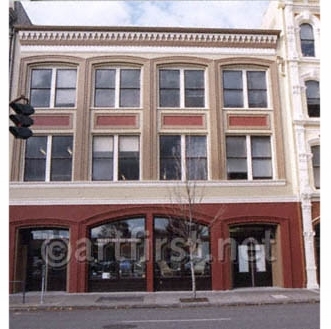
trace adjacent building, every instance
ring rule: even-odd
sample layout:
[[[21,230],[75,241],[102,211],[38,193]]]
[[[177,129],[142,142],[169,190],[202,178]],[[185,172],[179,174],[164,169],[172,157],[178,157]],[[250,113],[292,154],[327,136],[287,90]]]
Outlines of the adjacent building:
[[[18,281],[25,281],[27,290],[40,290],[42,282],[46,282],[46,289],[71,292],[184,290],[191,289],[187,242],[184,237],[188,229],[195,234],[194,266],[198,289],[223,290],[241,287],[264,286],[295,287],[314,286],[313,224],[317,224],[319,194],[317,176],[319,168],[314,151],[319,143],[316,136],[320,119],[308,116],[303,87],[306,81],[317,81],[319,67],[316,57],[299,59],[316,75],[307,75],[299,62],[286,56],[284,25],[263,29],[215,29],[185,28],[40,26],[24,24],[14,26],[15,41],[12,54],[11,100],[25,94],[35,110],[32,137],[26,140],[10,139],[10,271],[11,291],[19,291]],[[300,87],[297,94],[287,93],[291,85]],[[316,97],[308,97],[316,113]],[[295,98],[301,107],[291,105]],[[300,35],[293,37],[300,46]],[[297,76],[287,70],[294,70],[296,64]],[[312,83],[312,96],[317,84]],[[275,18],[281,9],[275,8]],[[193,222],[188,222],[188,211]]]
[[[281,66],[283,105],[290,118],[288,122],[288,131],[292,130],[293,138],[288,142],[293,143],[293,157],[297,164],[294,168],[298,183],[298,193],[301,202],[302,220],[303,227],[307,288],[317,288],[319,283],[320,255],[319,250],[320,228],[320,90],[319,86],[320,76],[320,9],[319,0],[297,1],[282,1],[272,2],[265,16],[264,27],[277,28],[282,31],[279,53],[279,62]]]

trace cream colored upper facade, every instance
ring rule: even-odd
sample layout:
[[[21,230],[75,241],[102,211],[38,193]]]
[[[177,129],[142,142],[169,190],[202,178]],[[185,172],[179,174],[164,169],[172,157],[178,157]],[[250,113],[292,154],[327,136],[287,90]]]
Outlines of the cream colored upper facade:
[[[35,116],[36,122],[33,127],[34,135],[53,134],[70,134],[74,135],[73,173],[71,182],[23,182],[25,141],[11,140],[13,148],[11,163],[10,203],[14,205],[67,204],[122,204],[169,203],[169,190],[185,182],[159,180],[159,136],[163,134],[203,135],[207,137],[208,180],[196,182],[203,192],[203,202],[209,203],[228,202],[292,202],[297,200],[294,158],[289,161],[293,146],[288,141],[286,127],[288,120],[282,105],[282,98],[279,92],[279,58],[277,50],[279,30],[230,30],[196,29],[54,27],[31,26],[18,29],[16,49],[16,64],[13,75],[12,99],[22,94],[28,95],[31,70],[38,67],[77,67],[76,105],[72,108],[37,108]],[[134,181],[96,182],[91,179],[92,136],[109,134],[138,135],[140,139],[140,180]],[[225,138],[229,135],[258,135],[271,137],[273,178],[269,180],[227,180],[226,172]],[[116,108],[102,109],[93,107],[93,75],[96,68],[105,66],[141,68],[141,100],[139,108]],[[203,108],[161,108],[158,104],[158,72],[159,68],[199,68],[205,71],[205,104]],[[266,70],[268,93],[268,106],[264,108],[227,108],[223,107],[221,72],[227,68]],[[132,124],[98,124],[124,116],[132,120]],[[63,126],[49,123],[57,118],[67,120],[67,124]],[[195,122],[189,122],[193,116]]]

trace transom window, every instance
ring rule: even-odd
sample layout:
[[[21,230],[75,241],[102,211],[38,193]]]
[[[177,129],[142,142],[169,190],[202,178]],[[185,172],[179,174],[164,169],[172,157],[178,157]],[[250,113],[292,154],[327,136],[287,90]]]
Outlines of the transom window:
[[[61,68],[43,68],[41,69],[34,69],[31,71],[30,94],[30,102],[33,107],[47,108],[58,107],[75,107],[76,97],[77,69]]]
[[[310,80],[305,82],[306,90],[306,96],[307,108],[309,117],[320,117],[320,97],[319,82],[317,81]]]
[[[318,145],[314,146],[312,146],[311,149],[313,155],[312,160],[313,172],[314,180],[314,184],[316,189],[320,189],[320,146]]]
[[[227,178],[231,180],[236,179],[246,179],[250,180],[255,179],[271,179],[273,178],[271,145],[269,136],[228,136],[226,139],[227,171]]]
[[[268,107],[267,92],[266,71],[240,70],[223,70],[223,97],[224,107],[233,108],[264,108]]]
[[[25,159],[24,178],[25,181],[70,181],[72,177],[72,166],[73,144],[73,136],[35,136],[28,139],[26,143]]]
[[[159,107],[182,108],[205,108],[205,70],[188,69],[159,69]]]
[[[139,170],[140,167],[139,162],[140,155],[139,148],[139,136],[121,136],[115,135],[113,136],[95,136],[93,139],[93,148],[92,171],[92,180],[108,180],[112,181],[125,180],[139,180],[140,175]]]
[[[301,49],[302,55],[305,57],[314,57],[315,55],[314,37],[312,25],[305,23],[300,26],[300,33]]]
[[[206,136],[176,135],[164,135],[160,137],[160,180],[206,180],[208,175],[207,166],[207,157]]]
[[[104,68],[100,69],[96,69],[95,74],[94,107],[109,107],[113,108],[126,107],[140,107],[140,81],[141,69],[124,68]]]

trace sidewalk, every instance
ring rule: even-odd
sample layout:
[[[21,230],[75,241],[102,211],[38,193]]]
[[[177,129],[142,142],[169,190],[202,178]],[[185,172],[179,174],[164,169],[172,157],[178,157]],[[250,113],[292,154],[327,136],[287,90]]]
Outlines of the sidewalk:
[[[319,303],[320,299],[319,290],[297,289],[271,288],[247,288],[224,291],[197,291],[197,301],[190,300],[192,295],[190,291],[178,292],[120,292],[98,293],[77,293],[71,294],[63,292],[46,292],[42,298],[40,292],[28,292],[25,296],[25,303],[23,303],[22,294],[13,294],[9,296],[9,307],[11,311],[36,310],[60,310],[83,309],[136,308],[171,307],[221,306],[250,305],[275,304],[296,303]]]

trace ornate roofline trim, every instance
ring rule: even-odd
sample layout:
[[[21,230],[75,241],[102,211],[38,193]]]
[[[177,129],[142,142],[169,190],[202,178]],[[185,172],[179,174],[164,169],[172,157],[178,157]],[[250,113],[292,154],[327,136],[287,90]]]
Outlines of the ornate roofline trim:
[[[262,30],[208,30],[202,29],[198,31],[189,29],[169,30],[152,29],[144,30],[140,28],[127,30],[127,28],[120,29],[85,30],[81,29],[67,30],[57,28],[51,29],[31,29],[22,28],[18,33],[20,41],[22,45],[102,45],[157,46],[167,46],[176,47],[180,46],[191,47],[216,47],[261,48],[276,48],[279,34],[277,30],[268,31]]]

